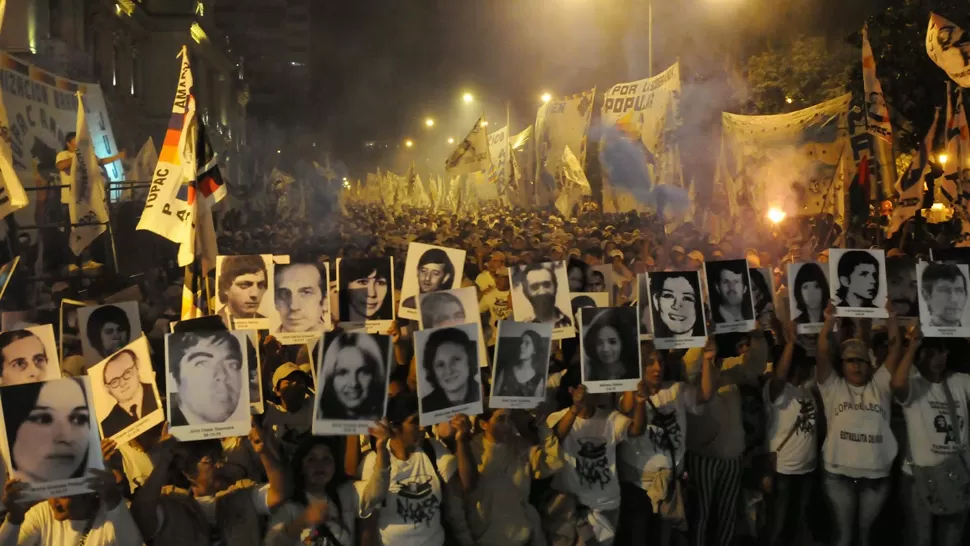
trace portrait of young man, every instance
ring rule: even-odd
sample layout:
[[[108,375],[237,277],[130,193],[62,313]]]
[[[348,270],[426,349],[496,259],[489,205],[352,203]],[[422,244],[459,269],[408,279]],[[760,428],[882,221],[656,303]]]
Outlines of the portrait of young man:
[[[173,427],[226,423],[241,408],[246,408],[242,414],[248,424],[249,389],[246,357],[236,332],[219,331],[215,332],[189,332],[170,334],[166,337],[167,361],[169,376],[169,421]]]
[[[218,300],[222,307],[218,309],[217,314],[229,328],[233,328],[233,319],[261,319],[266,318],[259,310],[264,296],[269,287],[269,277],[264,257],[257,255],[245,255],[243,256],[222,256],[218,264],[217,283]]]
[[[964,316],[966,311],[968,282],[965,272],[967,265],[935,263],[922,263],[919,283],[920,295],[926,311],[921,319],[927,336],[933,336],[938,332],[938,328],[956,329],[964,327]]]
[[[275,307],[279,315],[279,324],[273,331],[281,333],[323,332],[326,326],[329,311],[328,282],[327,270],[312,263],[293,263],[284,265],[276,265],[274,276],[275,292],[274,297]]]
[[[405,318],[417,319],[417,295],[425,294],[457,288],[464,265],[464,251],[434,247],[418,243],[412,243],[409,247],[404,280],[402,288],[401,316]],[[449,256],[450,252],[459,256]],[[460,261],[455,260],[460,257]]]
[[[108,393],[115,403],[105,418],[101,420],[102,437],[109,438],[114,436],[143,418],[158,410],[158,395],[153,384],[142,382],[140,378],[139,367],[145,365],[142,359],[147,356],[147,343],[144,347],[146,353],[141,359],[132,347],[128,347],[113,355],[105,362],[101,372],[104,390]]]
[[[849,250],[841,254],[836,265],[838,286],[836,293],[837,307],[866,308],[876,308],[875,300],[879,292],[880,284],[880,263],[874,255],[864,250]]]

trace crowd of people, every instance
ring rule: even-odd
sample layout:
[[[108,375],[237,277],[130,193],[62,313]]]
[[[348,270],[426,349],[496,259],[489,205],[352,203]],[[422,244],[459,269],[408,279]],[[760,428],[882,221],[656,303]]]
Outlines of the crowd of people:
[[[394,290],[400,290],[408,244],[416,242],[466,250],[461,286],[476,286],[491,368],[498,320],[512,320],[510,266],[567,261],[571,292],[593,292],[604,281],[589,273],[591,266],[612,266],[614,307],[636,306],[638,273],[699,270],[705,262],[736,258],[773,271],[773,287],[760,285],[754,331],[711,336],[703,348],[658,351],[651,341],[639,341],[641,380],[632,392],[593,395],[582,382],[578,337],[555,342],[536,365],[535,337],[523,335],[522,348],[523,391],[544,394],[544,402],[532,410],[497,409],[487,403],[493,387],[504,392],[517,385],[483,367],[484,411],[425,428],[420,425],[414,340],[417,322],[398,318],[388,332],[394,345],[386,408],[364,436],[313,436],[314,376],[331,377],[327,362],[314,362],[314,345],[284,345],[269,332],[260,332],[258,347],[265,411],[253,418],[249,436],[179,443],[163,422],[125,444],[101,442],[106,471],[90,475],[91,494],[27,501],[24,484],[14,476],[5,483],[0,544],[98,544],[435,545],[714,544],[962,544],[969,508],[948,513],[932,502],[937,468],[953,472],[953,458],[968,458],[970,375],[962,358],[965,340],[923,339],[918,325],[904,324],[890,304],[888,320],[838,318],[833,305],[807,305],[801,288],[795,299],[824,326],[819,334],[797,334],[802,318],[788,311],[788,286],[811,283],[815,269],[804,269],[805,280],[787,279],[787,262],[827,262],[827,249],[846,239],[830,220],[753,223],[713,235],[689,223],[668,230],[656,215],[602,214],[590,206],[568,220],[555,212],[482,210],[474,219],[414,210],[392,213],[376,207],[349,208],[348,215],[292,224],[245,205],[218,218],[220,255],[275,254],[335,266],[336,258],[394,258]],[[182,273],[169,262],[129,280],[82,278],[56,283],[30,303],[54,311],[65,298],[93,302],[137,286],[142,329],[150,342],[158,391],[165,393],[164,337],[179,318]],[[63,328],[64,355],[80,353],[70,323]],[[537,372],[548,375],[544,389],[534,380]]]

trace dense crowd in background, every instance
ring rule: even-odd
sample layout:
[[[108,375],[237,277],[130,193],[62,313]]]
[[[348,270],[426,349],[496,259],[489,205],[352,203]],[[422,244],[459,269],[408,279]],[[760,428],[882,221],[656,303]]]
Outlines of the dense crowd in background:
[[[753,332],[712,336],[704,348],[666,351],[641,341],[642,380],[634,393],[590,394],[580,380],[578,339],[554,342],[544,403],[534,410],[493,409],[488,404],[490,370],[482,369],[486,411],[430,427],[419,426],[413,336],[418,325],[399,318],[389,330],[394,346],[387,411],[366,436],[312,436],[313,346],[285,345],[261,331],[258,348],[266,407],[247,437],[179,443],[161,424],[124,445],[102,442],[107,473],[91,478],[96,493],[27,504],[21,483],[7,481],[2,500],[7,514],[0,532],[0,544],[148,544],[386,545],[761,544],[961,544],[968,514],[932,515],[918,495],[912,466],[941,459],[927,431],[940,431],[941,383],[959,403],[959,430],[941,422],[952,451],[969,456],[966,401],[970,399],[965,340],[922,339],[919,328],[890,320],[840,319],[828,308],[820,335],[796,335],[788,309],[786,263],[826,260],[830,246],[886,247],[889,255],[919,256],[948,242],[917,238],[910,226],[893,241],[843,231],[831,218],[789,219],[777,225],[757,219],[715,235],[691,223],[667,224],[656,214],[602,214],[591,204],[570,219],[552,211],[512,211],[487,207],[472,218],[414,210],[348,207],[348,213],[298,222],[246,205],[217,217],[219,254],[275,254],[331,264],[338,258],[392,257],[399,291],[408,244],[418,242],[467,250],[462,286],[477,286],[486,339],[493,339],[498,320],[512,319],[509,266],[567,260],[570,268],[612,264],[618,306],[635,305],[637,274],[654,271],[699,270],[705,261],[739,258],[774,271],[774,299],[757,303],[758,323]],[[170,260],[125,279],[78,270],[49,283],[35,273],[10,285],[20,299],[56,323],[63,299],[95,303],[112,294],[135,288],[160,392],[165,390],[164,336],[180,315],[183,271]],[[828,447],[828,430],[864,438],[851,454]],[[68,324],[63,331],[64,355],[77,355],[78,332]],[[75,356],[65,356],[62,367],[84,373]],[[856,423],[847,408],[866,409]],[[22,260],[37,262],[25,246]]]

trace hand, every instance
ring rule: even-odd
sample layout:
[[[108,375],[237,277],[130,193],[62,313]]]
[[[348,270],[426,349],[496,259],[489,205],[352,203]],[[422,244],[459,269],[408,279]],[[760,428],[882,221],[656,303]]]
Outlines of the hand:
[[[647,388],[645,380],[641,379],[638,383],[635,395],[637,403],[640,404],[646,403],[648,396]]]
[[[121,501],[121,496],[115,475],[112,471],[89,468],[86,481],[86,485],[98,494],[108,510],[115,508]]]
[[[713,337],[709,337],[703,349],[703,358],[707,361],[713,363],[716,358],[717,354],[717,347]]]
[[[569,388],[569,393],[571,394],[573,402],[573,411],[576,413],[580,413],[585,409],[587,392],[586,385],[581,384],[574,388]]]
[[[264,440],[264,433],[260,426],[253,421],[248,437],[255,453],[259,455],[263,454],[266,446]]]
[[[458,414],[452,417],[449,424],[454,432],[455,438],[459,443],[469,439],[471,434],[471,424],[467,415],[463,414]]]
[[[823,315],[824,313],[824,318],[825,322],[830,322],[834,319],[836,308],[834,302],[830,301],[824,310]]]
[[[392,344],[396,345],[400,342],[401,336],[401,330],[396,320],[391,323],[391,327],[388,329],[387,333],[391,338]]]
[[[329,510],[329,504],[324,501],[312,501],[304,511],[303,516],[308,526],[317,526],[325,523],[330,519]]]
[[[369,429],[370,435],[374,436],[376,447],[379,450],[383,449],[387,444],[392,435],[392,430],[389,423],[386,419],[382,419],[375,422],[375,425]]]
[[[921,329],[918,325],[912,325],[907,330],[906,338],[909,343],[918,345],[921,341],[923,337]]]
[[[30,485],[17,479],[10,479],[5,484],[2,498],[2,502],[8,511],[7,516],[8,520],[14,524],[19,524],[23,523],[26,512],[40,500],[24,501],[24,492]]]
[[[115,463],[120,463],[120,455],[117,444],[113,439],[102,439],[101,444],[102,457],[106,465],[112,466]]]

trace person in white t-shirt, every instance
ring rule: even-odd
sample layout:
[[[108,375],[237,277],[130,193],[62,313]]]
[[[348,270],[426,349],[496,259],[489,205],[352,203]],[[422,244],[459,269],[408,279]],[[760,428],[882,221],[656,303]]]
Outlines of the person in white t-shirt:
[[[587,394],[585,384],[568,388],[572,398],[572,406],[548,416],[546,422],[559,439],[565,467],[553,477],[552,486],[554,490],[575,495],[580,514],[577,532],[585,540],[595,539],[601,546],[608,546],[614,542],[620,506],[620,488],[617,471],[616,446],[629,438],[641,436],[646,431],[646,389],[642,380],[637,391],[632,420],[611,408],[610,394]]]
[[[889,476],[897,450],[897,443],[890,427],[891,379],[899,359],[901,343],[894,312],[888,304],[890,351],[881,367],[873,369],[867,344],[859,338],[843,339],[840,348],[842,375],[836,374],[830,361],[829,342],[835,323],[835,307],[831,302],[825,311],[825,321],[818,341],[816,377],[823,402],[827,423],[827,433],[823,446],[823,488],[833,512],[834,546],[868,545],[871,527],[886,501],[891,487]]]
[[[683,499],[674,498],[676,482],[683,467],[685,453],[686,413],[701,414],[702,406],[715,394],[712,369],[713,351],[704,358],[700,388],[684,382],[664,382],[664,360],[650,341],[642,341],[641,346],[641,360],[643,364],[643,376],[648,397],[644,403],[647,428],[645,435],[629,439],[619,446],[618,470],[621,490],[621,502],[617,538],[617,544],[657,544],[663,546],[669,544],[675,524],[687,523],[661,517],[662,503],[680,502],[681,506],[665,509],[662,513],[682,511]],[[635,401],[631,393],[625,393],[620,402],[620,411],[627,415],[632,415]]]
[[[802,524],[806,520],[808,504],[815,479],[815,472],[817,461],[817,410],[814,397],[811,391],[811,367],[805,352],[796,346],[795,323],[787,321],[785,331],[785,348],[774,369],[774,375],[764,386],[764,397],[767,414],[768,451],[775,454],[775,473],[767,478],[762,488],[769,494],[766,504],[769,510],[768,544],[790,544],[794,542]],[[793,360],[797,350],[800,356],[793,366]]]
[[[69,132],[65,137],[65,149],[61,151],[56,155],[55,162],[55,167],[60,173],[60,182],[65,185],[69,184],[69,177],[77,147],[76,132]],[[98,158],[98,162],[99,166],[105,166],[126,157],[126,152],[123,150],[117,154],[104,158]],[[70,187],[63,187],[61,193],[61,203],[66,204],[70,203]]]
[[[949,457],[963,453],[964,458],[970,456],[967,403],[970,398],[970,375],[948,371],[949,348],[945,339],[922,339],[918,327],[911,327],[907,336],[909,344],[893,376],[891,384],[896,401],[902,406],[907,430],[906,460],[903,465],[900,486],[901,497],[906,514],[907,546],[955,546],[960,544],[968,513],[964,511],[950,515],[933,515],[915,485],[912,466],[929,467],[941,464]],[[918,371],[915,375],[911,373],[914,360]],[[954,422],[959,423],[958,430],[954,430]]]
[[[419,421],[417,397],[410,393],[402,393],[388,399],[387,419],[379,421],[370,433],[375,437],[375,449],[366,456],[362,465],[361,480],[357,485],[360,499],[360,516],[364,519],[363,526],[378,530],[382,546],[442,546],[446,539],[446,526],[459,546],[472,546],[474,542],[468,529],[464,508],[464,497],[458,473],[458,460],[437,440],[425,439]]]

